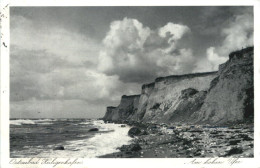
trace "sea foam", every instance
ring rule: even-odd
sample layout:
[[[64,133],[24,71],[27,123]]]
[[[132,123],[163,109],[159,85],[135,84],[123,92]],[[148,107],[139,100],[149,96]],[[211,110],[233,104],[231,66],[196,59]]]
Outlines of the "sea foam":
[[[116,152],[120,152],[119,151],[118,147],[129,144],[132,138],[128,136],[128,132],[130,128],[129,126],[123,127],[121,127],[121,124],[116,124],[110,123],[106,124],[102,121],[98,120],[99,121],[94,121],[93,123],[95,127],[99,128],[100,131],[110,131],[106,133],[102,132],[103,133],[96,133],[92,138],[81,140],[68,141],[65,143],[60,145],[64,145],[65,149],[66,150],[47,150],[40,153],[37,157],[71,157],[88,158],[92,158],[112,153]]]
[[[53,124],[50,122],[47,121],[52,121],[55,119],[39,119],[35,120],[25,119],[19,119],[17,120],[10,120],[10,124],[12,125],[16,125],[29,124]]]

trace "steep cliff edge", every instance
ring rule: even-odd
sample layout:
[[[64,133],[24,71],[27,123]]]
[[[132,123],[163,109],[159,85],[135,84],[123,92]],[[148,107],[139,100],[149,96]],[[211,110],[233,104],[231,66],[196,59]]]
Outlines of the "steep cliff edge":
[[[198,119],[197,122],[200,123],[212,123],[219,124],[231,122],[240,122],[246,121],[253,122],[254,110],[254,92],[253,69],[253,55],[254,57],[253,46],[245,49],[231,53],[228,61],[220,66],[219,71],[219,75],[211,82],[211,86],[209,91],[200,110],[196,112],[193,116]]]
[[[173,76],[158,78],[155,81],[154,89],[150,93],[148,100],[143,104],[140,103],[139,107],[142,106],[146,109],[143,118],[139,118],[144,121],[160,122],[183,121],[186,117],[190,115],[190,109],[179,109],[180,106],[183,106],[183,102],[186,101],[187,103],[187,97],[183,97],[183,93],[184,93],[186,89],[192,89],[197,92],[193,94],[199,95],[208,89],[212,80],[217,76],[217,72],[211,72],[209,73],[202,73],[192,74]],[[181,110],[183,111],[181,113],[177,112]],[[142,93],[141,99],[143,95]]]
[[[134,95],[128,96],[124,95],[121,97],[121,101],[119,105],[120,106],[114,107],[111,106],[107,107],[106,115],[102,118],[105,120],[110,121],[115,121],[126,120],[130,118],[137,110],[139,102],[140,95]]]
[[[110,106],[108,106],[104,117],[102,118],[108,120],[112,120],[112,119],[115,114],[114,113],[114,109],[115,111],[116,107]]]
[[[188,124],[200,123],[207,124],[221,124],[230,122],[247,121],[252,122],[254,111],[253,104],[254,100],[253,77],[253,46],[245,49],[231,53],[227,62],[219,66],[219,72],[214,72],[200,73],[181,75],[176,75],[158,78],[152,83],[143,85],[141,95],[127,96],[123,96],[120,104],[117,108],[112,107],[108,107],[104,120],[110,120],[114,121],[123,120],[130,120],[146,122],[177,124],[185,123]]]

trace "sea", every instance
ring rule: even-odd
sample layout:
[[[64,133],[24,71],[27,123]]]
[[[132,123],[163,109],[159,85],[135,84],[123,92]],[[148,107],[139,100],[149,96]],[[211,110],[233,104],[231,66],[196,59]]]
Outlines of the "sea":
[[[93,119],[10,119],[10,157],[13,158],[80,158],[93,158],[119,151],[118,147],[130,144],[132,138],[128,136],[129,126],[120,124],[109,123],[105,123],[101,120]],[[66,150],[53,150],[57,147],[62,145]],[[93,128],[98,128],[98,131],[88,131]]]

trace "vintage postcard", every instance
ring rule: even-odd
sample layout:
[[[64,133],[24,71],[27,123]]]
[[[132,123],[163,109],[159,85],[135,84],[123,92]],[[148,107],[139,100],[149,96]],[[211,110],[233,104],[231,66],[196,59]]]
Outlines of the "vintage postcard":
[[[259,55],[259,21],[260,1],[237,1],[229,0],[224,2],[186,1],[179,2],[165,1],[99,1],[90,3],[83,1],[14,1],[9,0],[1,2],[1,168],[35,168],[50,167],[60,168],[133,167],[168,168],[181,167],[216,168],[243,167],[260,168],[259,123]]]

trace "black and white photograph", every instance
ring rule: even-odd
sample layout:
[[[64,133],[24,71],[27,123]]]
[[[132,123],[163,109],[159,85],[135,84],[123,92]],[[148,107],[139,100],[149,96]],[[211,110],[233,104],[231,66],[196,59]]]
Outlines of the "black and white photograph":
[[[147,6],[9,6],[9,20],[10,42],[2,44],[9,48],[9,118],[9,152],[10,164],[23,164],[16,161],[21,158],[104,158],[108,159],[131,158],[191,158],[190,162],[196,162],[196,158],[255,158],[255,86],[256,65],[254,51],[258,44],[254,45],[254,5],[178,6]]]

